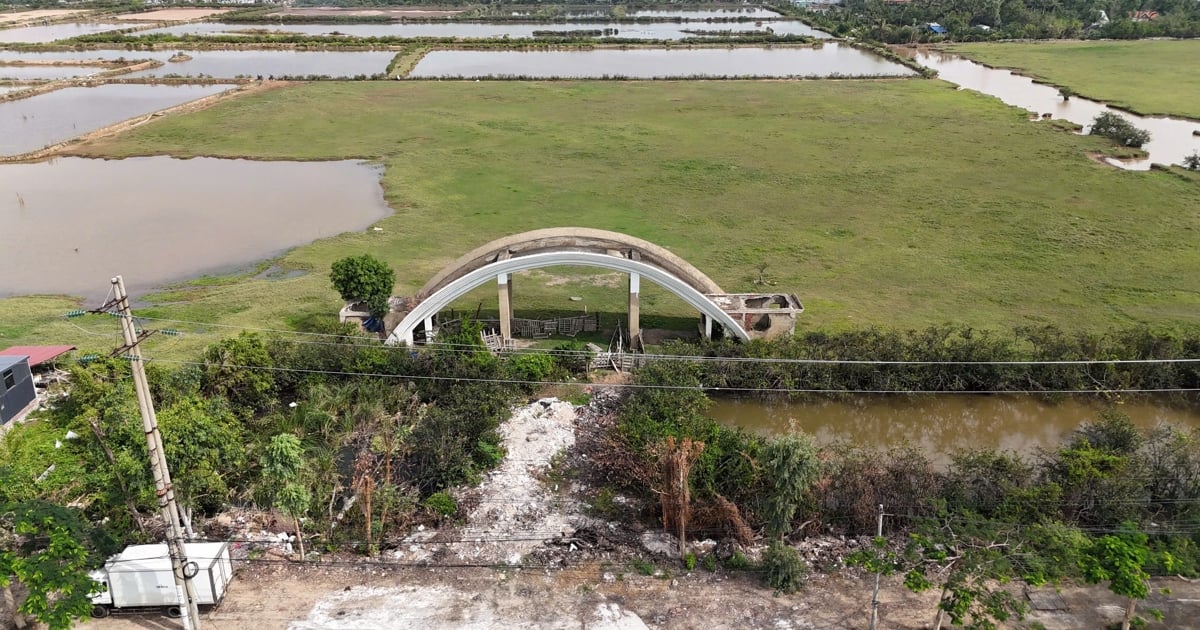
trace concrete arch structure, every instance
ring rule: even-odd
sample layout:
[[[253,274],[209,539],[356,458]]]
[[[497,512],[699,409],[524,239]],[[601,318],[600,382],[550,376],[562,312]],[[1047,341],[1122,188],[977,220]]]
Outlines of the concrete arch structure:
[[[477,248],[455,260],[426,283],[413,297],[418,303],[467,274],[499,260],[547,252],[589,252],[640,260],[668,272],[702,294],[723,294],[723,290],[705,274],[669,250],[648,241],[617,232],[587,228],[568,227],[535,230],[500,238]]]
[[[636,254],[631,258],[621,249],[605,248],[605,253],[586,251],[592,247],[562,243],[555,246],[546,245],[546,240],[565,239],[569,241],[576,238],[565,235],[536,237],[540,244],[531,246],[537,251],[529,252],[518,250],[519,256],[513,257],[513,248],[530,242],[530,235],[572,230],[539,230],[495,241],[462,257],[429,282],[416,297],[415,304],[392,331],[387,340],[388,344],[413,344],[415,330],[422,325],[431,331],[433,317],[459,297],[495,278],[501,287],[501,312],[506,310],[504,295],[512,273],[557,265],[575,265],[605,268],[630,274],[630,293],[636,296],[641,276],[653,281],[679,297],[703,314],[710,327],[714,323],[723,326],[729,334],[746,341],[750,336],[730,314],[720,308],[706,293],[722,293],[717,285],[685,261],[653,244],[615,233],[596,230],[578,230],[604,235],[597,244],[622,243],[628,248],[631,241],[637,241]],[[638,260],[647,244],[651,260]],[[579,236],[583,241],[596,240],[598,234]],[[488,256],[497,256],[497,260],[486,262]],[[622,238],[618,240],[605,240],[614,235]]]

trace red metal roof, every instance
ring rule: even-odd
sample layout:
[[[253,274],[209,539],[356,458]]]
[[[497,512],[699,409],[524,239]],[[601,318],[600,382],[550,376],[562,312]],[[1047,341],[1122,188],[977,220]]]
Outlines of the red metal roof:
[[[68,352],[76,349],[76,346],[68,345],[55,345],[53,346],[13,346],[0,351],[0,355],[9,356],[28,356],[30,368],[52,360]]]

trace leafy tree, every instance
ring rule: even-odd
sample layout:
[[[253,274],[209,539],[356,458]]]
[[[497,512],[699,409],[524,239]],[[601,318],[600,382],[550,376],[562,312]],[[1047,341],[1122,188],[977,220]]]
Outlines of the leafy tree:
[[[348,257],[335,261],[332,265],[330,279],[343,300],[365,303],[371,315],[378,317],[385,315],[389,310],[388,301],[395,284],[395,272],[382,261],[369,254]]]
[[[245,444],[240,424],[224,400],[191,397],[179,401],[158,414],[165,453],[172,470],[172,480],[185,513],[190,514],[194,507],[215,511],[225,504],[230,494],[230,483],[237,480],[237,472],[243,469],[245,461]]]
[[[205,354],[205,370],[203,378],[203,391],[210,396],[223,396],[246,415],[264,411],[272,406],[276,389],[271,369],[274,363],[261,337],[257,334],[243,331],[236,337],[228,337],[208,347]]]
[[[1193,171],[1200,171],[1200,152],[1194,152],[1190,155],[1186,156],[1183,160],[1183,166],[1187,169]]]
[[[1150,577],[1145,568],[1150,559],[1150,550],[1147,536],[1136,529],[1136,524],[1126,522],[1116,534],[1099,537],[1086,549],[1082,559],[1082,568],[1085,579],[1093,585],[1107,580],[1112,593],[1129,598],[1122,624],[1122,630],[1128,630],[1134,621],[1136,602],[1148,595],[1148,581]]]
[[[305,469],[303,448],[298,437],[290,434],[280,434],[271,438],[261,459],[263,479],[276,506],[294,519],[301,558],[305,556],[301,519],[308,511],[312,496],[302,481]]]
[[[88,571],[98,560],[90,551],[89,546],[100,555],[113,551],[112,541],[86,523],[75,510],[38,502],[0,506],[0,586],[6,590],[6,599],[11,598],[9,588],[14,579],[25,586],[30,594],[16,611],[47,624],[52,630],[69,629],[73,620],[88,617],[92,607],[90,595],[99,590],[100,585],[91,578]]]
[[[1013,617],[1022,618],[1026,610],[1025,605],[1003,586],[1018,574],[1010,558],[1019,550],[1010,548],[1019,538],[1012,525],[983,519],[943,515],[934,519],[924,519],[916,524],[904,554],[906,568],[905,584],[912,591],[919,592],[938,586],[941,590],[934,630],[941,628],[944,617],[965,630],[994,630],[998,624]],[[930,577],[937,576],[938,583]]]
[[[1104,136],[1124,146],[1133,147],[1140,147],[1147,142],[1149,142],[1151,137],[1149,132],[1136,128],[1126,118],[1111,112],[1103,112],[1096,117],[1091,126],[1090,134]]]
[[[788,435],[770,441],[765,445],[761,459],[765,476],[769,479],[765,507],[768,536],[781,539],[791,531],[791,522],[806,493],[819,476],[820,468],[816,446],[808,435]]]

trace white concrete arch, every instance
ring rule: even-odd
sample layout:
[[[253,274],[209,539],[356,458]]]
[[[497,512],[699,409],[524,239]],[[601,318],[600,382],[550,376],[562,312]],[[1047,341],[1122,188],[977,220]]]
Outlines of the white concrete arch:
[[[515,272],[560,265],[575,265],[604,268],[643,276],[673,293],[723,327],[731,334],[743,340],[750,338],[732,317],[687,282],[653,265],[608,254],[574,251],[561,251],[530,254],[494,262],[473,270],[447,284],[423,300],[407,314],[389,336],[386,343],[412,345],[415,329],[465,293],[488,282]]]

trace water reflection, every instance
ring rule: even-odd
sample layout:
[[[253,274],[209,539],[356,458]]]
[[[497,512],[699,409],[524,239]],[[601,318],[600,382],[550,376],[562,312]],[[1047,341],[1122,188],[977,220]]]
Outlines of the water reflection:
[[[817,48],[774,47],[671,49],[615,49],[524,51],[432,51],[418,63],[409,76],[419,78],[465,78],[515,76],[539,78],[584,78],[625,77],[642,79],[680,77],[738,77],[753,78],[853,76],[906,76],[914,74],[909,68],[850,47],[828,44]]]
[[[279,253],[291,247],[350,230],[361,230],[391,212],[384,202],[377,169],[359,162],[274,162],[197,158],[189,160],[154,157],[110,161],[69,158],[40,163],[0,165],[0,270],[0,294],[68,294],[101,299],[113,274],[126,273],[137,292],[204,273],[238,267]]]
[[[763,403],[758,401],[717,399],[709,414],[724,424],[741,427],[758,434],[775,435],[798,431],[810,433],[820,445],[846,440],[860,445],[885,448],[907,442],[921,448],[939,463],[945,464],[954,451],[972,448],[994,448],[1031,454],[1040,448],[1053,448],[1082,424],[1096,419],[1106,406],[1094,398],[1075,398],[1053,403],[1026,396],[925,395],[921,396],[864,396],[847,401],[819,400],[808,402]],[[1162,421],[1186,427],[1200,428],[1200,410],[1173,408],[1140,402],[1117,405],[1141,428],[1151,428]]]
[[[1144,117],[1109,108],[1103,104],[1076,96],[1065,102],[1055,87],[1035,83],[1031,78],[1021,76],[1007,70],[992,69],[956,55],[928,50],[919,50],[911,53],[915,61],[938,71],[940,78],[965,88],[997,97],[1005,103],[1040,114],[1049,113],[1055,118],[1068,120],[1086,127],[1102,112],[1111,111],[1124,117],[1137,127],[1151,132],[1151,141],[1142,147],[1149,154],[1149,158],[1119,162],[1113,161],[1114,165],[1133,170],[1148,170],[1152,163],[1180,164],[1185,156],[1200,150],[1200,137],[1193,136],[1193,132],[1200,131],[1200,123],[1168,117]]]

